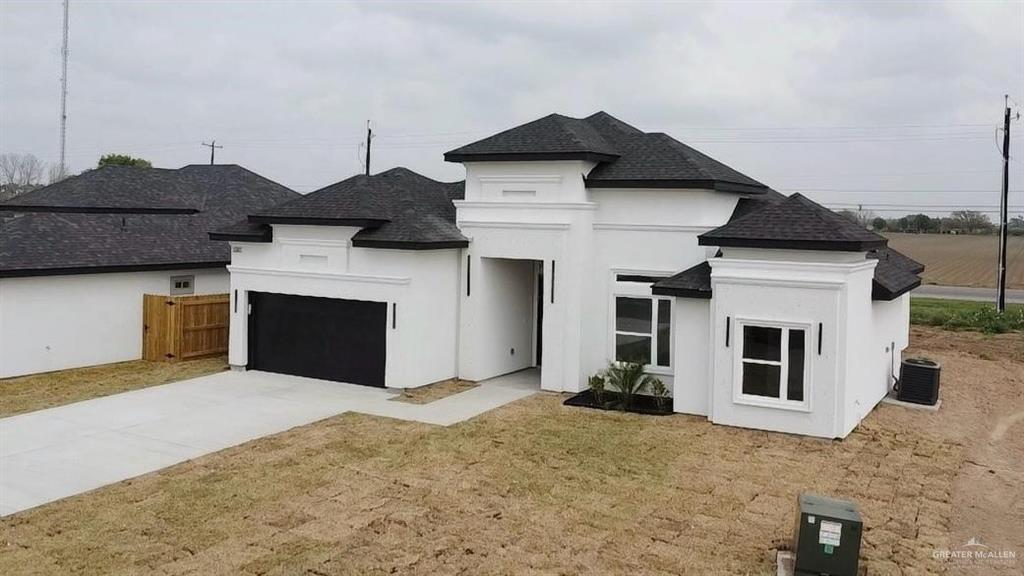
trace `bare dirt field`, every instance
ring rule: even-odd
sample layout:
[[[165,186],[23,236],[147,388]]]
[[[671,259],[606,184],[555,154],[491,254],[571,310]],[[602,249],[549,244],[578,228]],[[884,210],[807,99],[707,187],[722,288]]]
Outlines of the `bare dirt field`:
[[[998,237],[994,235],[953,235],[886,233],[890,246],[924,264],[926,268],[923,277],[924,283],[955,286],[996,287],[996,266],[998,254]],[[1010,236],[1007,245],[1007,286],[1012,289],[1024,288],[1024,236]]]
[[[454,378],[415,388],[404,389],[400,395],[395,396],[392,400],[414,404],[426,404],[479,386],[474,382]]]
[[[28,411],[37,410],[88,399],[210,374],[227,369],[226,355],[179,362],[155,362],[140,360],[59,371],[4,379],[0,379],[0,418]]]
[[[1024,557],[1024,358],[1024,335],[987,336],[914,327],[914,352],[943,362],[943,407],[937,414],[882,404],[843,442],[711,425],[698,416],[650,417],[561,406],[562,395],[538,394],[448,429],[350,413],[210,455],[159,472],[0,519],[0,574],[471,574],[629,574],[772,575],[775,550],[789,545],[797,493],[807,490],[858,500],[866,522],[862,554],[868,575],[971,574],[1020,574],[1020,566],[977,565],[955,566],[935,557],[935,550],[958,549],[971,537],[997,550],[1009,549]]]

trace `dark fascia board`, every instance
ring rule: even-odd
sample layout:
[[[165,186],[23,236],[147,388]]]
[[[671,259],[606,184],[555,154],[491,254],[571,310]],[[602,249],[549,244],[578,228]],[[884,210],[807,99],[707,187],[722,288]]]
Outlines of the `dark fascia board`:
[[[344,226],[366,228],[371,228],[378,227],[388,222],[388,219],[348,218],[327,218],[284,216],[260,215],[250,215],[247,220],[252,223],[269,224],[304,225],[329,226]]]
[[[872,288],[872,301],[891,301],[903,295],[920,286],[922,282],[919,277],[915,282],[895,292],[888,290],[876,281],[873,281]]]
[[[95,214],[194,214],[201,212],[197,209],[190,208],[132,207],[90,207],[68,206],[24,205],[8,205],[0,204],[0,211],[11,212],[40,213],[72,213]]]
[[[652,286],[652,294],[654,295],[679,297],[697,299],[711,299],[713,295],[711,291],[705,291],[701,290],[663,287],[660,287],[656,286]]]
[[[458,163],[471,162],[533,161],[583,160],[597,162],[611,161],[617,159],[620,155],[581,151],[576,152],[537,152],[515,153],[457,153],[449,152],[444,155],[444,161]]]
[[[762,187],[711,180],[650,179],[585,179],[585,188],[632,188],[671,189],[702,189],[749,194],[763,194],[767,192],[767,187]]]
[[[208,232],[209,240],[218,241],[251,242],[254,243],[268,243],[272,242],[272,232],[269,230],[259,233],[240,233]]]
[[[698,238],[698,244],[702,246],[737,247],[752,248],[785,249],[821,251],[834,251],[865,252],[885,247],[887,242],[884,238],[874,241],[848,241],[836,240],[808,241],[781,239],[758,239],[744,238],[710,237],[701,234]]]
[[[360,239],[353,236],[352,243],[353,247],[387,249],[410,250],[431,250],[442,249],[463,248],[468,247],[470,241],[466,240],[451,241],[429,242],[406,241],[384,240]]]
[[[152,271],[218,268],[225,267],[231,263],[225,260],[224,262],[193,262],[150,264],[117,265],[107,266],[83,267],[47,268],[37,269],[0,269],[0,278],[12,278],[90,274],[107,273]]]

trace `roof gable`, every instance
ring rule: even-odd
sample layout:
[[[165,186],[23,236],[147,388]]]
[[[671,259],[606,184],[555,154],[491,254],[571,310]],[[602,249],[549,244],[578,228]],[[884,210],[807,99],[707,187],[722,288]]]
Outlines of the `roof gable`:
[[[208,231],[235,222],[251,211],[296,197],[297,193],[241,167],[233,165],[196,165],[174,170],[117,166],[100,168],[18,197],[3,206],[7,217],[0,219],[0,277],[102,272],[124,270],[175,269],[225,265],[231,260],[227,245],[209,239]]]
[[[766,204],[720,227],[699,236],[699,244],[713,246],[842,251],[868,251],[885,247],[888,242],[885,238],[814,202],[799,194],[795,194],[782,201]]]
[[[615,159],[618,155],[613,146],[591,125],[583,121],[558,114],[551,114],[542,118],[504,131],[445,153],[444,160],[452,162],[518,160],[590,160],[597,161]]]
[[[582,119],[553,114],[445,153],[445,160],[454,162],[554,160],[589,160],[599,163],[586,177],[586,187],[700,188],[753,193],[764,192],[766,186],[663,133],[646,133],[604,112],[599,112]]]
[[[357,175],[285,203],[251,214],[246,222],[239,222],[211,233],[212,239],[257,242],[272,242],[271,224],[296,224],[330,226],[352,226],[363,228],[353,236],[353,245],[363,247],[414,249],[430,249],[467,246],[468,242],[455,225],[455,208],[452,201],[463,196],[464,182],[446,183],[436,181],[400,166],[372,176]]]

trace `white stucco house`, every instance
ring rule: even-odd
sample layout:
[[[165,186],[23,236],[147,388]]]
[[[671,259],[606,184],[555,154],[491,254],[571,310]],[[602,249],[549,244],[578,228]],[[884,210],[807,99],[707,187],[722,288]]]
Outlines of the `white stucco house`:
[[[208,237],[209,229],[230,224],[254,210],[298,197],[297,193],[236,165],[194,165],[173,169],[108,166],[89,171],[0,203],[0,378],[136,359],[142,356],[143,294],[212,294],[228,292],[229,247]]]
[[[465,182],[441,183],[399,167],[373,176],[359,175],[274,207],[252,213],[246,220],[211,234],[230,243],[232,311],[229,361],[235,366],[377,386],[415,387],[454,377],[481,380],[537,366],[540,389],[564,392],[584,391],[589,376],[618,360],[638,359],[671,387],[675,412],[703,415],[715,423],[826,437],[845,437],[888,391],[909,330],[909,291],[918,285],[921,265],[885,247],[887,241],[799,195],[786,197],[662,133],[645,133],[602,112],[582,119],[551,115],[446,153],[445,160],[465,165]]]

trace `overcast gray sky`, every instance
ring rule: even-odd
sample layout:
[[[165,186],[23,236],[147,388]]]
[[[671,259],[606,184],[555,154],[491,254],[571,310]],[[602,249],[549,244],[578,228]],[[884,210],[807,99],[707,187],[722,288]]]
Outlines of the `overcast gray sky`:
[[[566,3],[120,2],[71,1],[68,154],[73,172],[94,166],[101,153],[114,152],[143,156],[162,168],[209,161],[201,140],[219,141],[218,162],[238,163],[304,193],[359,172],[359,144],[369,118],[378,136],[372,149],[374,173],[400,164],[441,180],[462,179],[463,167],[442,162],[443,151],[553,112],[581,117],[602,109],[647,131],[663,131],[780,190],[802,192],[832,205],[863,202],[882,211],[883,205],[996,206],[1001,166],[995,129],[1002,124],[1003,93],[1024,106],[1024,2],[878,2]],[[28,152],[55,162],[58,150],[61,2],[1,0],[0,5],[0,152]],[[1012,208],[1024,210],[1024,122],[1017,121],[1011,177]]]

